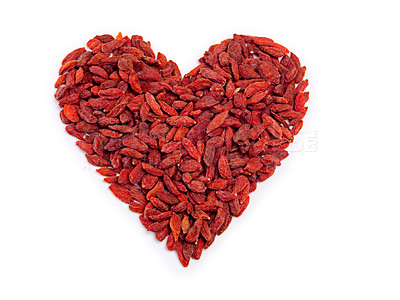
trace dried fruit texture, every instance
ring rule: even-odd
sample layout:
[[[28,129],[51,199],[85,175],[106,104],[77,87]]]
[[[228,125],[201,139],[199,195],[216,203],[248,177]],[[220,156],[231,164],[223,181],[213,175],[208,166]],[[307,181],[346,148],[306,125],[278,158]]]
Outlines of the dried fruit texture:
[[[111,192],[122,201],[128,204],[131,211],[140,214],[140,220],[147,230],[153,232],[159,241],[166,239],[167,249],[176,251],[182,266],[187,266],[191,258],[199,259],[203,250],[208,248],[218,236],[227,229],[233,217],[239,217],[249,204],[249,194],[255,190],[257,183],[266,180],[289,154],[285,150],[302,127],[309,95],[306,91],[308,80],[304,79],[305,69],[295,55],[269,38],[238,35],[210,47],[200,59],[200,65],[182,77],[177,65],[161,53],[155,54],[148,43],[139,35],[128,37],[119,33],[116,38],[106,34],[96,36],[87,42],[87,47],[74,50],[63,59],[55,85],[55,97],[61,109],[60,117],[68,133],[78,139],[77,146],[84,151],[89,163],[99,167],[98,172],[110,186]]]

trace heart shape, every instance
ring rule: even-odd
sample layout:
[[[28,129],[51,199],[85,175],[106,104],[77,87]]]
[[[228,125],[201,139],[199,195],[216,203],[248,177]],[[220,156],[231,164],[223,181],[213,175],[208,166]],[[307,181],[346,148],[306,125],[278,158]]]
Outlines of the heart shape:
[[[306,69],[295,55],[271,39],[244,35],[236,35],[210,47],[199,60],[200,64],[182,78],[177,64],[160,53],[155,55],[149,42],[145,42],[141,36],[123,37],[120,32],[115,39],[112,35],[99,35],[88,41],[87,47],[74,50],[63,59],[56,85],[55,97],[61,108],[60,117],[68,133],[79,139],[76,144],[84,151],[89,162],[99,167],[98,171],[110,185],[110,190],[134,212],[139,213],[142,224],[162,242],[167,237],[167,249],[176,251],[183,266],[187,266],[191,258],[197,259],[229,225],[233,217],[239,217],[249,204],[249,194],[256,189],[256,184],[270,177],[288,154],[285,150],[302,127],[309,93],[304,91],[309,82],[303,79]]]

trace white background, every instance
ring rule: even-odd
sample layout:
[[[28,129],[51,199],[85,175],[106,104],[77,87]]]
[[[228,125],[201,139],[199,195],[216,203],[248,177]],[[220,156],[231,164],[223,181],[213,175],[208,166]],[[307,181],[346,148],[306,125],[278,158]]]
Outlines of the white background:
[[[400,101],[399,18],[395,0],[389,1],[187,1],[69,1],[8,1],[1,4],[0,37],[1,70],[0,75],[1,174],[0,205],[0,300],[23,299],[255,299],[289,300],[362,299],[400,300],[400,268],[399,123]],[[284,45],[297,54],[307,68],[310,96],[309,109],[302,132],[290,147],[290,155],[267,182],[260,184],[243,216],[233,221],[229,228],[203,255],[200,261],[192,261],[187,269],[181,266],[174,252],[170,252],[142,227],[136,214],[113,196],[93,167],[89,165],[60,122],[53,87],[62,58],[70,51],[83,45],[96,34],[110,33],[115,36],[120,30],[125,35],[139,34],[151,42],[154,50],[162,52],[178,63],[183,74],[192,69],[208,47],[236,33],[267,36]]]

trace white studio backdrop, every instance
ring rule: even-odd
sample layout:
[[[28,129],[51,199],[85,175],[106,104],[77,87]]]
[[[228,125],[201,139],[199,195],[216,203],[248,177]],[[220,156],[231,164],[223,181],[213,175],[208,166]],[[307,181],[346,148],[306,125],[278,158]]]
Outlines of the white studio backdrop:
[[[400,300],[400,228],[398,132],[400,64],[397,58],[400,44],[396,1],[338,1],[331,3],[316,1],[240,1],[157,1],[149,2],[127,1],[70,1],[66,2],[34,1],[3,2],[0,14],[2,71],[0,72],[2,145],[0,149],[3,160],[0,203],[0,299],[132,299],[143,296],[149,299],[204,298],[293,300],[302,299],[375,299]],[[261,184],[251,196],[250,205],[197,261],[192,260],[188,268],[181,267],[175,252],[171,252],[140,224],[138,217],[110,193],[107,185],[75,145],[75,138],[68,135],[59,119],[59,109],[54,98],[54,86],[62,58],[73,49],[83,46],[94,35],[107,33],[115,35],[120,31],[125,35],[139,34],[151,42],[154,51],[160,51],[178,64],[183,74],[191,70],[208,47],[238,33],[269,37],[293,51],[307,67],[310,97],[302,131],[288,149],[290,154],[271,178]]]

